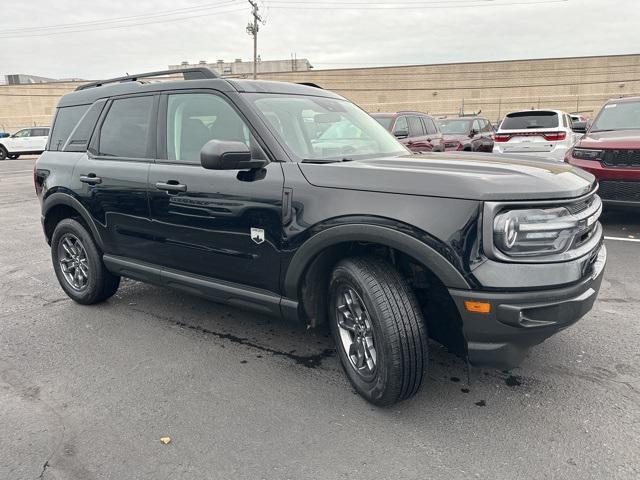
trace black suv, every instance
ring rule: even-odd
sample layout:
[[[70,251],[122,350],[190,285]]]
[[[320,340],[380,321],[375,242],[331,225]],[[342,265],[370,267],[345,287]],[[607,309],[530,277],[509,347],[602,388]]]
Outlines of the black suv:
[[[414,395],[425,376],[429,352],[428,335],[476,364],[508,368],[517,364],[527,349],[578,320],[592,307],[600,286],[606,255],[599,217],[601,205],[594,176],[566,164],[483,154],[430,154],[414,156],[368,114],[338,95],[312,86],[275,82],[223,79],[201,68],[126,77],[85,85],[60,100],[48,146],[33,171],[45,235],[52,248],[53,267],[63,289],[76,302],[93,305],[114,295],[123,276],[314,325],[329,324],[343,367],[356,390],[370,402],[385,406]],[[181,73],[185,80],[145,83],[146,76]]]

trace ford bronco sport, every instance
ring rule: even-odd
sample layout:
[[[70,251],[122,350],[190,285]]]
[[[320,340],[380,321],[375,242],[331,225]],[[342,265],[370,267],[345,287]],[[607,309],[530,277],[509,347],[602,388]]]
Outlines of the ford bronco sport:
[[[522,157],[514,159],[483,154],[443,154],[413,155],[369,115],[337,94],[310,85],[220,78],[205,67],[125,77],[84,85],[60,100],[47,149],[38,160],[34,172],[36,191],[42,205],[42,222],[60,285],[75,302],[94,305],[114,295],[121,277],[167,286],[229,304],[316,325],[329,324],[344,371],[359,394],[376,405],[389,405],[414,395],[425,377],[429,354],[428,335],[476,364],[506,368],[518,365],[527,349],[575,322],[592,308],[601,283],[606,255],[600,222],[601,203],[593,175],[571,166]],[[148,82],[147,77],[180,73],[185,80]]]

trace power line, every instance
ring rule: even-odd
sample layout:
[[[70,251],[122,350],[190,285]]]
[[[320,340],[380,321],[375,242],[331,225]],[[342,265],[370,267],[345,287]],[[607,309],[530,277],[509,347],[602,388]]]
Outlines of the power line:
[[[246,11],[246,7],[242,7],[229,10],[218,10],[216,9],[235,6],[229,3],[215,7],[211,7],[206,10],[214,10],[212,11],[205,11],[194,15],[178,16],[174,13],[153,15],[157,17],[161,16],[170,18],[165,18],[142,22],[135,22],[119,25],[107,25],[100,27],[91,26],[91,28],[82,28],[73,30],[52,31],[43,33],[29,32],[21,34],[11,34],[7,35],[6,32],[0,32],[0,39],[34,37],[46,37],[58,35],[87,32],[91,32],[131,27],[136,26],[163,23],[169,23],[219,14],[238,12],[242,11]],[[90,25],[85,26],[90,27]]]
[[[122,17],[116,17],[92,20],[82,21],[64,24],[23,27],[19,27],[7,29],[3,29],[1,33],[14,33],[24,31],[40,31],[48,29],[52,29],[76,27],[124,21],[133,19],[154,17],[172,15],[176,13],[210,9],[218,7],[227,4],[237,3],[239,0],[224,0],[213,3],[202,4],[170,10],[165,10],[154,13],[148,13]]]
[[[570,0],[546,0],[524,1],[501,3],[476,3],[483,0],[467,0],[466,4],[446,2],[448,5],[443,5],[425,4],[428,2],[405,3],[401,4],[393,3],[369,3],[327,2],[325,1],[316,3],[314,2],[278,1],[272,0],[269,3],[277,5],[269,5],[273,9],[308,10],[323,10],[327,9],[338,10],[380,10],[403,9],[431,9],[472,8],[505,7],[527,5],[554,4],[555,3],[566,3]]]

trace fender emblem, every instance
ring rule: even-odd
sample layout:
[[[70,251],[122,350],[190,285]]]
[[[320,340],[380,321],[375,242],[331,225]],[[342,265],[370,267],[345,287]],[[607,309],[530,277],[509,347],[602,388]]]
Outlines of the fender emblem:
[[[264,229],[256,228],[251,228],[251,237],[252,239],[256,244],[260,244],[264,242],[265,238],[265,236]]]

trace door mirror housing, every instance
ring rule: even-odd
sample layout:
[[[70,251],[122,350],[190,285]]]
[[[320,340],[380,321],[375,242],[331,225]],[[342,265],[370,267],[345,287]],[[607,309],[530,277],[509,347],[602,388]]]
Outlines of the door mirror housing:
[[[471,129],[469,133],[469,137],[473,137],[477,135],[478,133],[478,131],[474,129]]]
[[[409,135],[409,134],[408,130],[397,130],[393,133],[396,138],[401,139],[407,138]]]
[[[251,151],[243,142],[231,141],[211,140],[202,147],[200,154],[202,168],[214,170],[246,170],[250,169],[261,168],[266,165],[267,160],[256,160],[252,159]]]

